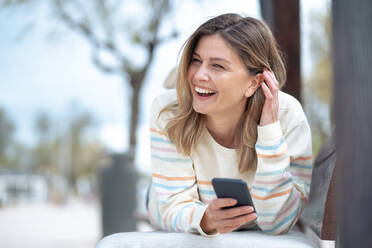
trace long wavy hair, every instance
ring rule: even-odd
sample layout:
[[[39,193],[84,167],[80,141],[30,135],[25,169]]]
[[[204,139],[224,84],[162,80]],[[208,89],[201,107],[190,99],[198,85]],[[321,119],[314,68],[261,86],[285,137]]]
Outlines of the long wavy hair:
[[[185,155],[190,155],[192,151],[197,145],[199,139],[205,127],[205,116],[193,110],[193,98],[191,89],[187,80],[187,72],[192,59],[192,55],[200,39],[204,36],[218,34],[236,53],[241,58],[247,69],[248,73],[255,75],[262,72],[263,68],[267,68],[274,73],[281,88],[286,80],[286,72],[284,63],[276,41],[267,25],[263,21],[250,17],[242,17],[236,14],[224,14],[209,20],[200,26],[189,38],[184,45],[182,55],[179,63],[176,88],[177,92],[177,101],[170,104],[163,108],[159,115],[170,110],[174,115],[168,120],[165,131],[171,141],[175,144],[177,151]],[[257,155],[255,151],[255,144],[257,140],[257,129],[261,116],[262,109],[265,99],[264,94],[260,86],[252,96],[247,99],[246,108],[240,119],[240,125],[235,134],[235,138],[238,142],[237,148],[239,169],[240,172],[255,171],[257,167]]]

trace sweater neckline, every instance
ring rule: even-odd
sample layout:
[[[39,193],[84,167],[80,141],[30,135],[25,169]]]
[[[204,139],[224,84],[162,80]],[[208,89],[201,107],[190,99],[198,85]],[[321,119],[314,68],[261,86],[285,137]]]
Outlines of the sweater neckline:
[[[234,154],[236,153],[236,149],[228,148],[223,146],[216,141],[210,133],[208,129],[206,127],[205,129],[205,133],[207,137],[207,138],[214,147],[220,151],[226,153]]]

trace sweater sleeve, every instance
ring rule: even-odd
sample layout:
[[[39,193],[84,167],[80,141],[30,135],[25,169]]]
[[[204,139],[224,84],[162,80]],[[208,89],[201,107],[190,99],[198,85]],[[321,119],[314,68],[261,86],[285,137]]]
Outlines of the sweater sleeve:
[[[166,231],[198,233],[207,236],[214,236],[205,234],[199,225],[207,207],[208,206],[199,200],[198,188],[196,182],[196,178],[191,158],[178,153],[175,146],[168,138],[164,131],[165,124],[167,120],[167,113],[158,116],[163,104],[159,104],[160,99],[155,99],[152,106],[150,130],[151,148],[151,161],[154,196],[156,201],[159,219],[155,220],[157,226]]]
[[[279,121],[269,125],[258,127],[258,139],[255,147],[257,155],[257,170],[252,185],[251,191],[257,214],[257,224],[265,233],[280,234],[288,232],[295,224],[305,204],[309,193],[312,170],[312,157],[311,134],[310,128],[305,118],[286,130],[286,133],[283,134]]]

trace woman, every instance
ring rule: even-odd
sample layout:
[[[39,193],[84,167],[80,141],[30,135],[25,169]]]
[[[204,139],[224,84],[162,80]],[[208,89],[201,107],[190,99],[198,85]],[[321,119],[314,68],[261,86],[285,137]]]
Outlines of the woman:
[[[288,232],[295,223],[305,204],[308,195],[312,169],[311,162],[311,135],[309,126],[300,104],[291,96],[279,91],[286,79],[285,68],[271,31],[262,21],[249,17],[244,18],[235,14],[225,14],[214,18],[201,25],[186,42],[179,66],[176,91],[169,91],[155,99],[152,106],[151,131],[152,174],[153,182],[150,194],[149,215],[151,223],[157,228],[164,230],[197,233],[207,236],[229,232],[239,229],[260,229],[266,233],[279,234]],[[225,209],[236,204],[234,199],[216,199],[211,183],[213,177],[225,177],[243,179],[249,186],[256,211],[250,206],[236,207]]]

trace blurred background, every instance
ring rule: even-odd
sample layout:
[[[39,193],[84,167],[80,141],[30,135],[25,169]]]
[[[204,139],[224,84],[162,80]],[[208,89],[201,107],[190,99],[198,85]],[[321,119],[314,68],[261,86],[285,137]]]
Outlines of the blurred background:
[[[97,241],[105,235],[119,231],[151,231],[146,219],[145,196],[151,177],[149,131],[148,122],[151,103],[155,96],[166,90],[163,85],[169,74],[176,65],[180,49],[187,38],[200,24],[217,15],[230,12],[261,18],[261,8],[259,0],[191,0],[187,1],[143,0],[48,0],[0,0],[0,247],[94,247]],[[301,86],[302,102],[313,132],[313,152],[315,157],[324,140],[331,135],[330,106],[332,99],[332,80],[330,58],[330,0],[301,0],[300,4]]]

